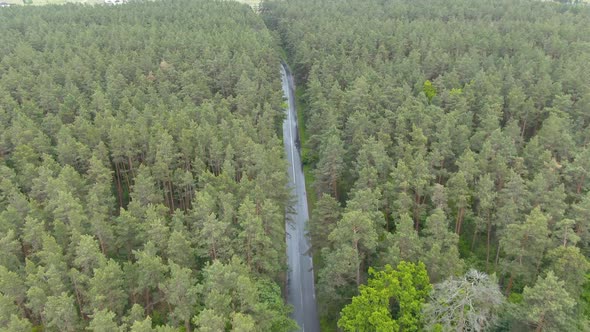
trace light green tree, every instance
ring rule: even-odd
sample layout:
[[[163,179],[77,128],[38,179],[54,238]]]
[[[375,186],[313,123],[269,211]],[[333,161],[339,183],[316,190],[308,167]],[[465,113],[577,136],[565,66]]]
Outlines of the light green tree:
[[[435,88],[430,80],[428,80],[424,82],[423,87],[423,91],[427,98],[430,103],[434,97],[435,97],[437,93],[436,86]]]
[[[337,325],[346,331],[419,331],[422,326],[422,308],[432,288],[428,280],[427,272],[423,263],[414,264],[401,261],[395,269],[387,264],[382,272],[369,268],[370,277],[367,284],[360,287],[358,296],[353,297],[352,302],[344,307],[341,312],[341,316]],[[397,312],[393,313],[391,303],[397,308]]]

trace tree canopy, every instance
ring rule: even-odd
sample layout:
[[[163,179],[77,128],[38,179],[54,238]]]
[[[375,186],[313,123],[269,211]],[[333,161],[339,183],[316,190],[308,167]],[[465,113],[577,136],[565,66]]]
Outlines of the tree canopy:
[[[296,78],[300,125],[311,214],[308,230],[315,260],[319,309],[326,329],[363,330],[586,330],[590,322],[590,183],[590,6],[530,0],[284,0],[262,1],[258,11],[234,1],[169,0],[131,2],[122,6],[0,7],[0,330],[99,331],[289,331],[297,329],[284,300],[286,273],[285,214],[291,203],[281,132],[284,108],[279,69],[281,58],[290,63]]]
[[[39,325],[47,331],[169,331],[183,329],[251,331],[256,327],[274,331],[291,331],[295,326],[280,289],[285,269],[285,210],[289,202],[285,161],[279,135],[283,116],[279,50],[271,32],[250,7],[235,2],[174,0],[157,2],[135,2],[120,6],[85,6],[77,5],[1,8],[0,13],[0,229],[0,330],[23,331]]]
[[[590,251],[588,231],[589,201],[588,165],[590,78],[587,64],[590,60],[590,7],[583,5],[523,0],[481,1],[450,0],[318,1],[313,0],[265,1],[262,14],[268,27],[279,35],[300,86],[306,133],[307,165],[315,179],[315,194],[321,197],[312,222],[312,243],[321,250],[318,278],[319,299],[326,324],[332,327],[346,315],[343,309],[371,276],[368,271],[404,261],[424,262],[435,291],[429,301],[438,301],[446,289],[471,268],[498,278],[484,282],[487,290],[497,283],[507,303],[517,305],[526,296],[530,303],[534,285],[552,269],[555,277],[578,303],[566,313],[579,329],[588,325],[588,317],[583,314],[587,296],[582,298]],[[539,322],[540,317],[508,316],[508,310],[493,310],[502,328],[551,330],[565,325]],[[490,319],[476,323],[441,313],[443,330],[458,326],[482,329]],[[359,195],[373,203],[370,209],[358,209]],[[327,205],[342,207],[342,214],[324,212]],[[326,225],[336,237],[317,230],[317,225]],[[359,247],[348,232],[356,229]],[[374,298],[365,287],[363,296]],[[330,204],[327,195],[337,202]]]

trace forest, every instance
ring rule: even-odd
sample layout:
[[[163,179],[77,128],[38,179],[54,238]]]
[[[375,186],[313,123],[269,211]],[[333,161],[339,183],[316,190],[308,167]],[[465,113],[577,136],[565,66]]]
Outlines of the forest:
[[[590,252],[590,67],[590,7],[531,1],[402,0],[344,1],[291,0],[265,2],[263,15],[268,27],[279,36],[301,89],[306,138],[303,160],[311,169],[318,198],[308,226],[316,262],[318,302],[324,330],[364,331],[419,330],[450,331],[588,331],[590,283],[588,256]]]
[[[289,200],[282,143],[278,134],[283,118],[278,45],[262,20],[247,6],[234,2],[176,0],[111,7],[76,6],[14,7],[0,11],[0,246],[0,330],[5,331],[181,331],[291,331],[295,327],[281,294],[282,275],[285,269],[284,212]]]
[[[282,139],[285,102],[281,88],[280,61],[287,61],[296,77],[303,165],[306,172],[311,215],[308,226],[315,266],[317,301],[323,331],[590,331],[590,23],[590,6],[526,0],[264,0],[257,10],[233,1],[195,0],[135,1],[119,6],[68,5],[0,8],[0,313],[0,331],[202,332],[298,331],[286,299],[286,214],[292,206]]]

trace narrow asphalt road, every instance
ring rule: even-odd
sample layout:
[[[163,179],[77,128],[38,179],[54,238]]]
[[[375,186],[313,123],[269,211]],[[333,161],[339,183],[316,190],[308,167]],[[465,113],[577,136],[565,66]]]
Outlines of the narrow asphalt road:
[[[287,300],[294,308],[292,316],[300,327],[300,331],[307,332],[320,332],[319,321],[315,296],[314,279],[312,257],[307,253],[310,246],[309,240],[305,233],[306,225],[309,217],[305,187],[305,182],[300,155],[297,122],[297,115],[295,107],[293,77],[284,62],[281,66],[282,84],[284,95],[288,102],[287,115],[283,124],[283,136],[285,149],[289,166],[288,170],[291,190],[295,198],[292,212],[287,212],[286,234],[288,267]]]

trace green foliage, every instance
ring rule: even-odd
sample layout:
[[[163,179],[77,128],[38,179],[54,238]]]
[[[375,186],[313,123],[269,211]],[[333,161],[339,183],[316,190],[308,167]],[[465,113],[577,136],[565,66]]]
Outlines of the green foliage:
[[[549,232],[547,222],[547,217],[541,212],[539,206],[533,210],[524,223],[520,224],[512,224],[507,227],[506,236],[502,238],[500,244],[506,255],[503,262],[504,269],[510,274],[511,278],[518,277],[523,277],[527,280],[534,276],[534,270],[540,263],[549,241]]]
[[[460,258],[458,245],[459,237],[454,233],[449,231],[449,228],[444,211],[440,208],[436,208],[431,215],[427,218],[424,230],[423,245],[425,251],[423,260],[427,268],[430,279],[433,283],[441,281],[449,277],[458,275],[463,271],[464,263]]]
[[[1,329],[83,330],[96,323],[111,331],[119,323],[132,330],[290,330],[293,326],[276,285],[285,271],[284,213],[290,201],[282,145],[278,136],[283,118],[277,43],[283,45],[298,80],[298,103],[305,106],[298,115],[308,196],[313,207],[316,192],[333,198],[319,200],[310,228],[314,250],[324,261],[317,275],[320,310],[332,322],[367,277],[367,267],[405,260],[425,262],[431,281],[438,282],[472,267],[500,272],[501,286],[521,308],[513,318],[504,309],[501,321],[514,327],[568,330],[585,325],[579,314],[585,310],[587,259],[590,248],[590,151],[588,144],[590,101],[587,46],[590,41],[590,8],[529,1],[399,1],[395,3],[367,1],[265,1],[261,15],[236,2],[175,0],[164,2],[137,2],[122,7],[77,5],[0,9],[0,275]],[[386,313],[404,330],[415,327],[393,308],[375,319],[390,328]],[[381,295],[367,291],[367,306]]]
[[[586,319],[590,319],[590,274],[586,274],[585,277],[585,281],[583,285],[582,292],[580,296],[582,301],[581,305],[583,312],[583,313],[586,318]]]
[[[428,98],[429,102],[431,102],[433,98],[437,95],[437,91],[436,87],[433,86],[431,81],[429,80],[428,80],[424,82],[423,87],[423,91],[427,98]]]
[[[118,327],[114,319],[116,315],[114,313],[107,310],[96,311],[92,316],[92,319],[88,326],[88,330],[98,332],[102,332],[117,331]]]
[[[558,330],[568,330],[571,325],[571,311],[576,303],[571,297],[564,288],[564,282],[556,278],[553,271],[549,271],[545,278],[539,278],[533,287],[525,287],[523,294],[522,310],[523,318],[533,325],[539,330],[557,331]]]
[[[261,17],[244,5],[234,2],[176,0],[169,2],[139,2],[122,6],[77,6],[17,7],[0,11],[0,56],[3,60],[0,71],[0,248],[3,254],[0,260],[0,292],[8,304],[1,309],[0,328],[18,331],[31,325],[58,331],[105,330],[166,331],[195,329],[193,317],[217,308],[215,301],[203,301],[201,290],[208,285],[204,266],[218,259],[222,265],[240,257],[252,267],[243,273],[250,287],[235,303],[248,303],[248,309],[222,316],[222,330],[234,321],[237,329],[292,330],[294,326],[276,285],[285,271],[284,212],[290,200],[282,146],[277,133],[283,119],[278,54],[275,36],[265,28]],[[259,279],[271,284],[265,298],[257,295]],[[233,278],[234,286],[243,281]]]
[[[261,17],[281,38],[304,98],[307,146],[318,160],[306,166],[314,169],[317,191],[336,197],[346,214],[358,191],[368,189],[378,193],[378,209],[382,216],[375,220],[376,245],[369,253],[368,263],[376,267],[402,259],[424,261],[433,283],[462,273],[465,267],[499,273],[498,280],[506,294],[523,291],[548,269],[571,269],[568,263],[582,265],[580,272],[560,275],[569,290],[578,289],[585,263],[574,247],[586,258],[590,247],[590,210],[587,136],[590,119],[586,111],[589,104],[586,46],[590,39],[590,9],[586,6],[558,6],[548,2],[480,1],[397,1],[393,7],[389,1],[266,1]],[[321,241],[323,264],[318,274],[319,301],[326,321],[333,321],[349,296],[355,295],[354,281],[367,278],[366,270],[353,271],[357,261],[354,249],[329,240]],[[509,322],[508,310],[501,310],[501,322]]]
[[[460,88],[452,88],[449,93],[450,93],[451,96],[457,96],[462,94],[463,92],[464,91]]]
[[[367,284],[360,287],[358,296],[353,297],[352,302],[342,309],[341,317],[338,321],[338,326],[346,331],[417,331],[421,329],[422,323],[422,307],[432,288],[428,280],[427,272],[423,263],[415,264],[401,261],[395,270],[390,265],[386,265],[383,271],[376,271],[370,267],[369,271],[370,277]],[[394,307],[390,306],[394,302]]]
[[[202,297],[202,304],[205,309],[194,316],[192,320],[203,331],[222,331],[224,326],[231,326],[236,329],[243,328],[247,330],[253,324],[263,330],[289,331],[296,325],[291,319],[287,318],[289,311],[282,302],[277,299],[280,293],[278,287],[272,281],[264,280],[255,280],[247,265],[235,258],[226,265],[216,261],[205,268],[203,284],[199,291]]]
[[[338,202],[331,196],[324,193],[317,202],[310,219],[308,222],[308,226],[312,247],[312,251],[315,253],[320,253],[322,249],[329,244],[326,240],[335,228],[340,217],[342,210]]]

